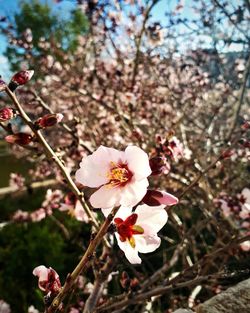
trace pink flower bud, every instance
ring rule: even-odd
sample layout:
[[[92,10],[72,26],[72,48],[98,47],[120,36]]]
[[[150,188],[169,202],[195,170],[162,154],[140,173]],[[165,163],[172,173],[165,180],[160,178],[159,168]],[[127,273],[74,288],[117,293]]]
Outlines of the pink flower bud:
[[[63,120],[63,115],[59,113],[57,114],[48,114],[40,118],[35,122],[37,126],[41,127],[39,128],[44,128],[51,127],[55,125],[60,122],[61,122],[62,118]]]
[[[32,77],[34,73],[34,71],[32,70],[25,70],[17,73],[13,76],[9,84],[9,87],[11,91],[13,91],[19,86],[26,84]]]
[[[46,292],[47,293],[52,292],[50,293],[54,294],[58,293],[61,287],[60,279],[59,276],[55,270],[51,268],[52,267],[47,268],[43,265],[40,265],[33,270],[33,275],[38,277],[38,285],[41,290]]]
[[[170,166],[168,162],[167,162],[165,157],[154,157],[149,160],[150,167],[152,172],[151,175],[160,175],[164,173],[165,174],[169,172],[170,170]]]
[[[32,141],[33,137],[29,134],[20,132],[20,133],[9,135],[5,137],[5,141],[11,144],[17,144],[23,146],[27,145]]]
[[[11,108],[6,108],[8,107],[1,109],[0,112],[0,122],[4,122],[9,120],[13,118],[15,115],[15,111]]]
[[[147,190],[147,192],[146,194],[142,200],[144,203],[150,206],[157,206],[162,204],[167,206],[171,206],[176,204],[179,202],[178,198],[177,198],[171,194],[168,193],[164,191],[152,190]]]
[[[6,87],[6,83],[2,80],[0,80],[0,92],[4,91]]]

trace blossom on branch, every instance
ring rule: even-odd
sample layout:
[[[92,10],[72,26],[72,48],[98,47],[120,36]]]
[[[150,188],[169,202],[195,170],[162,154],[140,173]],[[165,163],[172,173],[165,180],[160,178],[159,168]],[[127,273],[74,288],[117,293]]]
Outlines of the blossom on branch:
[[[160,246],[161,240],[157,234],[163,226],[167,223],[168,215],[164,208],[164,205],[150,207],[144,204],[145,205],[139,205],[133,213],[131,208],[127,208],[121,207],[114,218],[114,222],[118,231],[115,234],[119,246],[124,252],[126,257],[130,263],[135,264],[141,264],[141,259],[137,253],[149,253],[154,251]],[[104,213],[107,210],[103,210]]]
[[[59,123],[60,123],[63,118],[63,114],[59,113],[54,113],[56,114],[47,114],[44,116],[39,118],[35,123],[39,128],[46,128],[51,127]]]
[[[24,70],[17,73],[12,77],[8,87],[12,91],[14,91],[18,86],[26,84],[32,77],[34,73],[34,71],[32,70]]]
[[[9,135],[5,137],[5,141],[11,144],[15,144],[23,146],[28,145],[33,139],[32,135],[26,133],[20,132],[15,134]]]
[[[59,276],[55,270],[51,268],[52,267],[47,268],[43,265],[40,265],[33,270],[33,275],[38,277],[38,285],[41,290],[46,292],[47,293],[52,292],[50,293],[54,294],[58,293],[61,287]]]
[[[179,200],[174,196],[171,194],[164,191],[154,190],[147,190],[147,192],[143,199],[142,200],[144,203],[150,206],[155,206],[163,204],[167,206],[171,206],[177,204]]]
[[[135,146],[128,146],[125,151],[121,151],[111,148],[100,146],[94,153],[84,158],[80,164],[80,168],[76,173],[76,180],[85,186],[96,188],[100,187],[97,191],[92,194],[90,198],[90,202],[93,207],[107,209],[119,205],[131,207],[135,206],[145,195],[149,184],[147,178],[151,173],[148,156],[143,150]]]
[[[10,120],[15,116],[15,112],[12,108],[4,107],[6,108],[2,108],[0,111],[0,122],[5,122]]]

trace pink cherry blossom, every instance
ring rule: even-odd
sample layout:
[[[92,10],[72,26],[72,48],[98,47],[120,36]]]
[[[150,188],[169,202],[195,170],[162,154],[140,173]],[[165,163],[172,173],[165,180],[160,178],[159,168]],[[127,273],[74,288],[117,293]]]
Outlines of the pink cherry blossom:
[[[241,249],[246,252],[250,251],[250,240],[249,240],[247,241],[246,241],[240,244]]]
[[[0,299],[0,313],[11,313],[10,305],[4,301],[5,300]]]
[[[85,222],[87,223],[89,220],[87,215],[82,206],[80,202],[73,193],[69,193],[65,198],[64,201],[59,208],[60,211],[68,211],[69,214],[77,219],[78,221]]]
[[[147,192],[146,194],[142,200],[144,203],[150,206],[157,206],[163,204],[167,206],[171,206],[177,204],[179,200],[174,196],[171,194],[164,191],[154,190],[147,190]]]
[[[246,219],[250,217],[250,189],[246,188],[244,188],[241,193],[241,195],[243,198],[244,203],[243,203],[241,211],[239,214],[242,219]]]
[[[56,293],[60,290],[61,286],[59,276],[55,270],[50,267],[50,268],[45,267],[44,265],[40,265],[33,270],[33,275],[38,277],[38,285],[41,290],[46,292],[46,293],[50,292],[52,293]]]
[[[76,180],[82,184],[89,187],[96,188],[101,187],[91,195],[90,200],[91,205],[95,208],[101,208],[105,209],[120,205],[132,207],[138,203],[145,195],[149,184],[147,178],[151,173],[148,156],[143,150],[135,146],[128,146],[125,151],[121,151],[111,148],[101,146],[91,155],[83,158],[82,162],[80,164],[80,168],[76,173]]]
[[[117,232],[115,234],[119,246],[124,252],[126,257],[130,263],[135,264],[141,264],[141,259],[137,253],[149,253],[154,251],[160,246],[161,240],[157,235],[161,228],[167,223],[168,217],[167,213],[164,208],[164,205],[150,207],[145,204],[137,207],[134,213],[132,213],[132,208],[125,208],[121,207],[116,215],[114,219],[117,228]]]
[[[46,212],[44,208],[40,208],[40,209],[33,211],[30,215],[31,220],[34,222],[38,222],[44,219],[45,217],[46,219]]]

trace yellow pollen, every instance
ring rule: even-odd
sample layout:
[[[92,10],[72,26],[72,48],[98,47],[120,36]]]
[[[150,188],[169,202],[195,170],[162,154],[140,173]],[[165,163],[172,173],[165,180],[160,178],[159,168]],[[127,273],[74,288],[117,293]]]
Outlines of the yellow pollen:
[[[110,181],[109,185],[113,186],[119,184],[119,183],[123,183],[127,182],[129,178],[128,177],[128,172],[126,168],[120,167],[116,163],[112,162],[110,162],[110,163],[112,167],[108,173],[107,172],[107,177]]]
[[[133,249],[134,248],[135,248],[136,243],[135,245],[135,240],[133,236],[128,239],[129,243]]]

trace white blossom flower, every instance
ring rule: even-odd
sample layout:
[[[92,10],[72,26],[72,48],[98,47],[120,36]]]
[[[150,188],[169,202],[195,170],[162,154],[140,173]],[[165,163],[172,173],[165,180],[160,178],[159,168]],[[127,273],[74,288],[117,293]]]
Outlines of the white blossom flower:
[[[82,184],[89,187],[96,188],[101,187],[91,195],[90,200],[91,205],[96,208],[101,208],[105,209],[120,205],[132,207],[138,203],[145,195],[149,184],[147,178],[151,173],[148,156],[143,150],[135,146],[128,146],[125,151],[121,151],[111,148],[100,146],[93,154],[83,158],[82,162],[80,164],[80,168],[76,173],[76,180]]]
[[[116,224],[117,231],[115,234],[119,247],[124,251],[126,257],[130,263],[135,264],[141,264],[141,259],[137,253],[148,253],[152,252],[157,249],[160,245],[161,241],[157,234],[163,226],[167,223],[168,217],[167,213],[164,208],[164,205],[156,206],[152,207],[145,204],[137,206],[137,207],[134,213],[132,212],[132,208],[127,208],[121,207],[117,213],[114,219],[114,223]],[[104,214],[107,210],[103,210]]]

